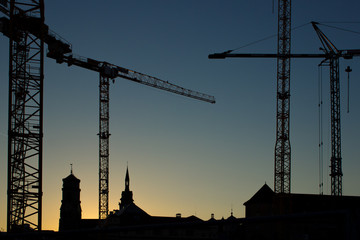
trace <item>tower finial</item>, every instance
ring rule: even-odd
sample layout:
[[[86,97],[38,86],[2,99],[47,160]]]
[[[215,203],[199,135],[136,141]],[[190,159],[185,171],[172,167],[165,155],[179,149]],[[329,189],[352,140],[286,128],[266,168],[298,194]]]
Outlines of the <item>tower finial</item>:
[[[71,168],[71,174],[73,174],[73,170],[72,166],[73,164],[72,163],[70,164]]]

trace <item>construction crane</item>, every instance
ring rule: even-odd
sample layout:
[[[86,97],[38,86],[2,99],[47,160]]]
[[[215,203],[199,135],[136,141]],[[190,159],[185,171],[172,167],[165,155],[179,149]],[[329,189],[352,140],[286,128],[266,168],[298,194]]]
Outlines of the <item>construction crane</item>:
[[[233,51],[227,51],[223,53],[209,55],[209,59],[232,57],[272,57],[277,58],[277,94],[276,135],[276,139],[274,155],[274,191],[277,193],[290,193],[291,181],[291,156],[290,133],[289,129],[290,127],[290,70],[291,48],[291,0],[278,0],[278,37],[277,54],[271,54],[271,56],[267,54],[251,54],[239,56],[240,55],[229,54]]]
[[[108,214],[108,202],[109,184],[108,180],[109,170],[109,139],[110,135],[109,130],[109,90],[110,80],[120,77],[131,81],[184,96],[211,103],[215,103],[214,97],[209,95],[187,89],[157,78],[102,61],[98,61],[93,59],[75,56],[71,54],[65,55],[54,53],[49,51],[48,56],[49,57],[56,59],[57,63],[67,63],[69,66],[74,65],[94,71],[99,72],[100,76],[99,92],[100,96],[99,115],[99,191],[99,219],[105,219]]]
[[[340,96],[339,73],[339,58],[347,59],[351,59],[356,56],[360,56],[360,49],[338,50],[331,42],[321,30],[317,27],[317,23],[313,22],[312,24],[321,41],[323,48],[320,49],[325,53],[319,54],[297,54],[289,53],[265,54],[255,54],[249,53],[243,54],[231,53],[231,51],[226,51],[221,53],[209,54],[209,59],[241,58],[319,58],[323,59],[321,63],[330,67],[330,74],[331,114],[331,150],[332,154],[330,162],[331,172],[330,174],[331,178],[331,195],[342,195],[342,181],[341,158],[341,138],[340,115]],[[282,96],[279,92],[279,83],[278,85],[277,104],[279,104],[279,97],[281,101]],[[279,116],[279,106],[277,109],[277,116]],[[280,189],[276,187],[276,175],[275,178],[275,189]],[[282,183],[281,186],[285,186]],[[276,172],[276,165],[275,170]]]
[[[34,17],[41,27],[44,22],[44,6],[42,0],[25,1],[0,1],[0,11],[10,18],[0,18],[0,31],[10,39],[9,44],[9,107],[8,130],[8,152],[7,227],[7,231],[20,231],[30,229],[41,230],[42,202],[42,164],[43,114],[44,42],[42,36],[43,33],[42,28],[33,29],[36,34],[30,32],[25,28],[27,24],[23,25],[19,21],[20,16],[28,15]]]
[[[47,43],[49,49],[56,49],[60,47],[65,54],[71,52],[71,45],[63,42],[59,36],[49,30],[48,26],[44,22],[44,7],[43,0],[21,1],[0,1],[0,11],[8,17],[0,17],[0,32],[9,38],[9,92],[8,145],[7,226],[7,232],[15,231],[42,230],[42,179],[43,147],[43,93],[44,71],[44,44]]]
[[[329,66],[330,74],[330,87],[331,129],[331,155],[330,162],[331,174],[330,172],[331,180],[331,195],[338,196],[342,196],[342,175],[343,177],[342,168],[341,145],[341,120],[340,97],[340,83],[339,64],[339,60],[341,57],[345,59],[351,59],[355,56],[360,56],[360,49],[344,50],[338,50],[332,42],[328,38],[319,28],[317,22],[312,22],[312,25],[321,42],[323,48],[320,48],[325,54],[327,57],[319,64]]]
[[[98,61],[90,58],[86,58],[67,53],[68,48],[64,45],[51,48],[47,54],[48,57],[55,59],[57,63],[67,63],[69,66],[74,65],[97,72],[99,72],[99,135],[99,219],[105,219],[108,215],[109,209],[108,205],[109,199],[109,139],[110,135],[109,130],[109,90],[110,80],[120,77],[131,81],[184,96],[211,103],[215,103],[215,98],[209,95],[184,88],[163,80],[122,67],[118,66],[102,61]]]
[[[137,72],[105,62],[101,62],[89,58],[73,57],[71,44],[52,32],[44,22],[44,5],[43,0],[18,0],[0,1],[0,9],[7,17],[0,18],[0,31],[10,39],[9,88],[9,119],[8,142],[8,193],[7,228],[8,232],[12,231],[41,230],[42,202],[42,162],[43,116],[44,44],[48,44],[48,51],[47,56],[54,59],[59,63],[66,62],[69,66],[74,65],[95,71],[100,73],[99,136],[99,218],[103,219],[108,215],[109,171],[109,88],[110,80],[119,77],[152,87],[210,103],[215,103],[215,97],[187,89],[157,78]]]

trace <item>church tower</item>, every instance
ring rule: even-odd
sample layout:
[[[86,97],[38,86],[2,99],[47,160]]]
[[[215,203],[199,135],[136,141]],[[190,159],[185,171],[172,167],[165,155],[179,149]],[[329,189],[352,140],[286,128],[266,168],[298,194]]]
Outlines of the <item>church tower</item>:
[[[131,190],[130,192],[130,181],[128,168],[127,166],[125,181],[125,189],[123,192],[122,190],[122,194],[119,205],[120,209],[119,210],[123,209],[123,208],[132,203],[133,203],[133,194]]]
[[[62,202],[60,212],[59,231],[75,229],[79,229],[80,227],[81,216],[80,195],[80,180],[73,175],[72,168],[69,176],[63,179],[62,198]]]

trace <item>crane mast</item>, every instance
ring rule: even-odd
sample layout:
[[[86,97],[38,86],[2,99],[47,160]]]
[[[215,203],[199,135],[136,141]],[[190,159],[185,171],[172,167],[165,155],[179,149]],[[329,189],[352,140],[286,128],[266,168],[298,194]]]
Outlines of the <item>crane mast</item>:
[[[331,174],[330,172],[331,180],[331,195],[338,196],[342,196],[342,175],[343,177],[342,168],[341,145],[341,123],[340,118],[341,114],[340,107],[340,89],[339,66],[339,57],[337,56],[329,59],[330,77],[330,83],[331,121],[331,157],[330,162]]]
[[[110,135],[109,130],[109,94],[110,78],[100,73],[99,90],[99,152],[99,219],[104,219],[108,216],[109,208],[108,204],[109,200],[109,139]]]
[[[277,94],[276,135],[274,169],[274,191],[277,193],[290,193],[291,181],[291,157],[290,134],[290,71],[291,37],[291,0],[279,0],[278,5],[278,43],[277,72]]]
[[[7,8],[7,1],[2,1],[1,11],[10,17],[7,26],[2,25],[2,32],[9,37],[10,54],[9,55],[9,94],[8,139],[8,163],[7,232],[18,231],[24,231],[28,228],[36,230],[41,230],[42,203],[42,170],[43,128],[43,98],[44,42],[42,38],[42,28],[37,28],[38,34],[29,33],[24,27],[18,17],[25,13],[34,17],[40,24],[44,22],[44,8],[42,0],[34,0],[28,3],[21,1],[10,0],[10,9]]]

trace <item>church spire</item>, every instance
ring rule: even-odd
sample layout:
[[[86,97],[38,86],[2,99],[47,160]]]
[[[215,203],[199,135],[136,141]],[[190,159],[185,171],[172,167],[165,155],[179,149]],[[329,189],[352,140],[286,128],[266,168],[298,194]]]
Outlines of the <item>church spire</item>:
[[[125,191],[129,191],[130,189],[129,190],[130,182],[128,167],[127,166],[125,181]]]
[[[129,174],[128,167],[127,167],[125,179],[125,189],[122,193],[122,194],[119,205],[120,205],[120,210],[130,204],[133,203],[133,194],[131,190],[130,192],[130,179]]]

